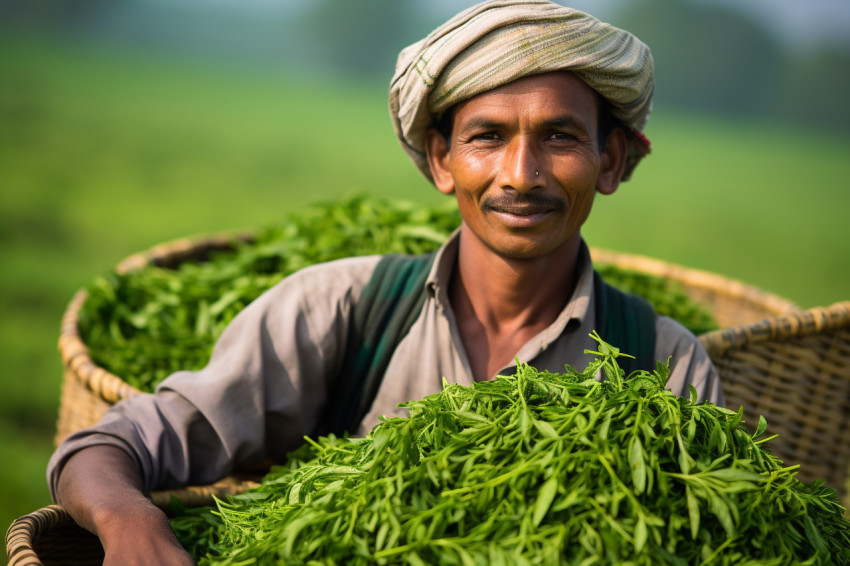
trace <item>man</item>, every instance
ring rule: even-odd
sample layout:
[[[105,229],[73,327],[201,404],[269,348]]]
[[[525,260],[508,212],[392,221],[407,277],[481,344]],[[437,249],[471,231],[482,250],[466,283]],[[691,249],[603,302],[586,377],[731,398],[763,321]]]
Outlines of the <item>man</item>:
[[[417,166],[441,192],[456,195],[463,225],[424,267],[422,283],[411,286],[417,298],[412,323],[397,337],[377,384],[349,429],[365,435],[380,415],[400,414],[396,404],[440,391],[442,378],[465,385],[513,371],[515,357],[551,372],[586,364],[585,349],[596,346],[588,334],[602,326],[617,330],[629,326],[628,339],[653,360],[672,358],[671,391],[684,395],[694,385],[701,398],[722,404],[722,390],[708,357],[695,338],[673,320],[645,313],[637,300],[610,294],[594,275],[579,229],[589,214],[595,193],[612,194],[649,150],[641,131],[650,110],[653,66],[649,50],[633,36],[576,11],[543,1],[501,1],[473,6],[401,53],[390,91],[390,104],[397,135]],[[324,430],[336,407],[346,410],[354,398],[344,386],[351,348],[359,346],[358,314],[385,265],[383,257],[349,259],[308,268],[284,280],[242,312],[219,340],[209,366],[198,372],[179,372],[165,381],[154,395],[144,395],[116,405],[98,426],[73,435],[53,456],[47,473],[53,495],[80,524],[101,536],[108,563],[191,563],[170,532],[165,516],[142,496],[145,490],[212,481],[239,468],[269,459],[280,460],[306,436]]]

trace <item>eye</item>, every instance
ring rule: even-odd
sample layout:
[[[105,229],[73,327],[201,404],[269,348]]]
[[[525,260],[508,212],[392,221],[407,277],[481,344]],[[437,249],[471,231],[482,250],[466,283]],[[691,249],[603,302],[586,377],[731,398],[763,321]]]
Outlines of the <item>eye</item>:
[[[487,132],[478,133],[470,137],[472,140],[483,141],[498,141],[502,139],[498,133],[494,131],[489,131]]]
[[[558,141],[574,141],[578,138],[576,136],[570,133],[562,131],[553,131],[548,134],[547,139]]]

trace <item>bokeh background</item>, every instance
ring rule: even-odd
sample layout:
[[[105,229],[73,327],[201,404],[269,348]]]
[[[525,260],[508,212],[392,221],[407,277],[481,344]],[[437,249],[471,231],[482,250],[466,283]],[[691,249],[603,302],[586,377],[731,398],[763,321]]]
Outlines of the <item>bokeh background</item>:
[[[49,503],[43,472],[51,451],[62,370],[55,346],[62,312],[76,290],[129,254],[182,236],[266,225],[308,203],[356,191],[433,205],[443,199],[411,166],[395,140],[386,107],[386,92],[397,52],[472,2],[456,0],[125,0],[0,0],[0,413],[0,521],[5,527],[15,518]],[[581,0],[570,4],[635,33],[654,49],[657,73],[655,107],[647,130],[654,152],[614,196],[599,198],[584,235],[592,245],[642,254],[739,279],[809,307],[850,299],[850,54],[850,4],[843,0]]]

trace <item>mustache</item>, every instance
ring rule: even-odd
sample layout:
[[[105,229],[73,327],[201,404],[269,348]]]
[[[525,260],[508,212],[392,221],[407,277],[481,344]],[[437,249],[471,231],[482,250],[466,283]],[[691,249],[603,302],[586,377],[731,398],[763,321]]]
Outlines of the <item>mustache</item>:
[[[494,196],[485,197],[480,204],[483,208],[520,215],[551,211],[563,211],[567,209],[567,205],[565,201],[552,195],[512,193],[507,193]]]

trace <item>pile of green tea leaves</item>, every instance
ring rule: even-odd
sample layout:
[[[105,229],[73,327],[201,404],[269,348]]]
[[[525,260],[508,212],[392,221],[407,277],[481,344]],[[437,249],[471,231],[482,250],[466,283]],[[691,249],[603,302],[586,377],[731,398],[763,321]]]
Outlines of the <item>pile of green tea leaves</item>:
[[[339,201],[319,203],[297,213],[290,214],[279,224],[259,230],[251,243],[241,243],[234,239],[233,248],[213,255],[206,261],[188,261],[173,269],[149,265],[141,269],[120,274],[113,270],[94,279],[86,288],[87,298],[79,312],[78,327],[80,335],[95,363],[140,390],[151,391],[167,376],[179,370],[196,370],[205,366],[219,335],[238,312],[284,277],[306,266],[345,257],[387,253],[418,254],[436,250],[461,222],[453,200],[440,207],[424,207],[418,204],[377,200],[361,195],[353,195]],[[706,331],[705,307],[693,302],[663,279],[645,275],[642,287],[634,285],[635,275],[612,267],[598,266],[609,283],[640,294],[652,302],[659,314],[668,314],[696,332]]]
[[[597,358],[581,372],[567,366],[564,374],[551,374],[520,363],[516,373],[470,386],[445,385],[441,393],[405,404],[410,417],[385,419],[364,439],[319,438],[294,453],[286,466],[271,471],[260,486],[208,508],[185,510],[171,521],[177,536],[202,564],[661,564],[850,564],[850,521],[844,518],[835,491],[818,482],[806,485],[795,478],[796,466],[786,467],[764,449],[764,419],[752,437],[742,425],[743,414],[697,401],[695,391],[685,400],[663,389],[669,374],[667,365],[625,376],[615,362],[620,352],[600,340]],[[599,370],[608,378],[602,382],[593,378]]]

